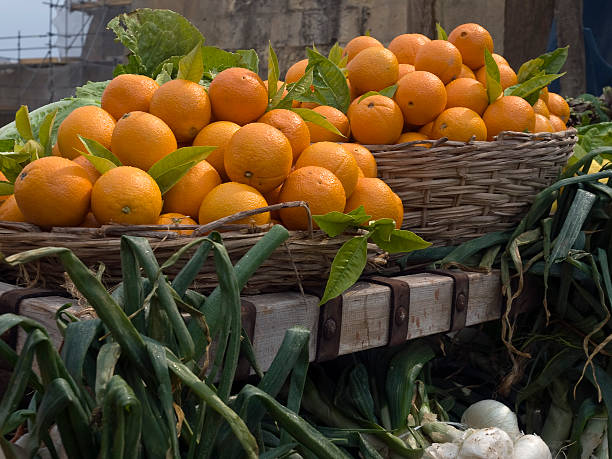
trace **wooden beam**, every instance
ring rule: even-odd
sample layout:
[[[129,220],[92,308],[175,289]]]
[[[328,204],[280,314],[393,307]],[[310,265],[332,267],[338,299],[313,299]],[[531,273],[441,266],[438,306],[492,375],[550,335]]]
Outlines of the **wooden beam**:
[[[565,96],[575,97],[586,92],[586,69],[583,24],[583,0],[556,0],[554,11],[554,15],[556,22],[557,43],[558,47],[569,45],[569,49],[568,58],[563,70],[568,73],[560,80],[561,90],[561,94]]]

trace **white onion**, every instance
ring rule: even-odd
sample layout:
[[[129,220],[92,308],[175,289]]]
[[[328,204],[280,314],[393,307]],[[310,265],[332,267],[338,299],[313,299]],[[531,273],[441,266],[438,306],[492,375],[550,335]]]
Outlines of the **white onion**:
[[[422,459],[456,459],[459,451],[459,446],[455,443],[433,443],[432,445],[426,448]]]
[[[514,444],[514,454],[513,459],[552,459],[552,455],[546,443],[537,435],[530,434],[519,437]]]
[[[495,427],[476,430],[464,440],[457,456],[457,459],[509,459],[513,457],[513,442],[509,435],[503,430]]]
[[[506,432],[513,440],[521,435],[518,425],[517,418],[514,412],[504,404],[495,400],[483,400],[471,405],[464,413],[461,419],[462,423],[466,424],[470,427],[480,429],[491,427],[496,427]]]

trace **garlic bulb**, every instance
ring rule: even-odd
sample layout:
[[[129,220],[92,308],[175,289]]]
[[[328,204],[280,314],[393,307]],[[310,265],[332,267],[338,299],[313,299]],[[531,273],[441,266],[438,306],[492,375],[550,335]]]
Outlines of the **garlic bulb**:
[[[507,433],[499,428],[494,427],[492,428],[480,429],[475,431],[464,440],[457,456],[457,459],[509,459],[513,457],[513,441]]]
[[[514,444],[514,454],[513,459],[552,459],[552,455],[547,445],[539,436],[530,434],[531,435],[523,435],[516,440]]]
[[[459,451],[459,445],[455,443],[433,443],[432,445],[426,448],[422,459],[455,459]]]
[[[464,413],[461,419],[462,423],[466,424],[470,427],[479,429],[491,427],[496,427],[506,432],[513,440],[521,435],[518,425],[517,418],[514,412],[504,404],[494,400],[483,400],[471,405]]]

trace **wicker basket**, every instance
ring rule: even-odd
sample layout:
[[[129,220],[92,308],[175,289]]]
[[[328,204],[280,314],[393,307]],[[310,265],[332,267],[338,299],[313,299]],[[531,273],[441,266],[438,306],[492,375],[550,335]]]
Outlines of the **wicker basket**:
[[[436,246],[456,245],[490,232],[510,229],[522,218],[537,193],[553,183],[572,152],[577,139],[576,131],[571,129],[563,132],[533,134],[510,132],[501,132],[496,141],[488,142],[475,141],[466,143],[443,140],[429,141],[431,148],[414,145],[423,141],[394,145],[368,145],[377,160],[379,176],[402,198],[405,212],[402,228],[411,230]]]
[[[183,236],[171,231],[136,231],[134,227],[108,226],[94,229],[84,228],[55,228],[51,231],[41,231],[37,226],[25,223],[0,222],[0,253],[6,256],[27,250],[51,246],[68,247],[87,265],[95,271],[102,262],[105,267],[102,280],[107,287],[112,287],[121,281],[120,242],[121,229],[125,228],[130,235],[147,237],[160,263],[164,261],[177,250],[191,240],[191,236]],[[249,281],[242,293],[253,294],[265,292],[276,292],[294,288],[319,290],[325,285],[332,261],[339,248],[352,235],[346,235],[330,238],[320,231],[310,232],[291,232],[290,238],[266,260]],[[0,263],[0,279],[23,285],[37,285],[56,288],[66,287],[66,279],[63,268],[56,258],[48,258],[14,268]],[[233,263],[237,262],[264,235],[267,228],[234,225],[222,227],[223,241]],[[204,293],[210,292],[218,284],[212,258],[199,273],[192,288]],[[375,245],[369,245],[366,272],[374,272],[385,266],[387,258]],[[166,272],[171,278],[185,264],[180,261]],[[185,254],[185,260],[191,255],[192,251]]]

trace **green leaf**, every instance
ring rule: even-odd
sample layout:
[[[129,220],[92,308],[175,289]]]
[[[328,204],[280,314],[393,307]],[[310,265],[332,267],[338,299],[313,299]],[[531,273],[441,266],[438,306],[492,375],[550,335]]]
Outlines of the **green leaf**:
[[[333,133],[341,136],[346,138],[331,122],[327,121],[326,117],[310,109],[304,108],[289,108],[296,113],[301,116],[304,121],[309,122],[322,127]]]
[[[346,78],[339,67],[324,56],[317,52],[311,49],[307,49],[309,61],[307,68],[315,68],[314,81],[316,89],[321,93],[325,100],[326,104],[335,107],[345,114],[350,104],[350,93]]]
[[[277,84],[279,77],[280,72],[279,71],[278,59],[276,54],[271,45],[269,41],[268,71],[268,99],[273,100],[278,91]]]
[[[120,160],[111,152],[98,142],[94,140],[85,138],[79,135],[79,138],[85,147],[86,151],[91,155],[101,158],[105,159],[110,162],[117,166],[121,166],[122,164]]]
[[[204,73],[204,67],[201,50],[202,46],[202,42],[199,42],[189,53],[182,57],[179,61],[177,79],[182,79],[191,81],[197,83],[201,80]]]
[[[389,86],[381,90],[380,93],[382,95],[391,98],[393,98],[396,91],[397,91],[398,85],[396,84]]]
[[[377,91],[369,91],[360,96],[358,103],[360,103],[366,98],[375,95],[381,95],[381,93]]]
[[[41,124],[38,135],[40,143],[44,149],[45,155],[51,155],[53,144],[52,146],[51,140],[53,129],[54,122],[57,115],[58,109],[56,109],[46,115]]]
[[[536,58],[525,62],[519,69],[517,76],[518,82],[522,83],[539,75],[555,74],[560,71],[567,59],[569,46],[557,49],[551,52],[543,54]]]
[[[517,74],[517,80],[519,84],[524,82],[532,78],[542,71],[541,70],[544,63],[543,59],[539,58],[536,58],[531,60],[527,61],[521,65]]]
[[[214,146],[192,146],[190,147],[183,147],[176,150],[153,164],[148,171],[149,175],[157,182],[163,195],[173,186],[196,164],[205,159],[218,147]]]
[[[108,23],[107,27],[115,33],[118,39],[133,55],[131,62],[133,68],[136,63],[140,73],[155,78],[161,69],[160,65],[173,56],[183,56],[189,53],[199,43],[204,43],[204,38],[197,28],[179,14],[169,10],[141,8],[130,13],[117,16]]]
[[[355,226],[355,221],[353,217],[340,212],[333,211],[323,215],[313,215],[313,219],[317,224],[328,236],[333,237],[343,233],[348,228]]]
[[[14,185],[11,183],[3,181],[0,181],[0,196],[5,196],[13,194],[14,190]]]
[[[330,61],[339,67],[343,67],[339,64],[341,64],[343,57],[343,50],[340,46],[338,42],[336,42],[329,51],[328,58]]]
[[[14,150],[15,144],[15,140],[13,139],[0,139],[0,152],[10,152]]]
[[[287,95],[275,104],[273,103],[270,104],[270,109],[280,108],[289,109],[292,107],[293,100],[300,100],[302,97],[311,93],[311,86],[313,82],[313,69],[308,69],[303,77],[294,84],[290,85]]]
[[[547,86],[553,81],[565,75],[565,73],[560,74],[552,74],[536,76],[520,84],[507,88],[504,92],[505,95],[518,96],[528,101],[532,105],[536,103],[539,97],[540,91],[543,88]]]
[[[355,224],[360,225],[365,222],[369,221],[371,219],[371,215],[368,215],[365,211],[364,205],[360,205],[360,206],[355,209],[354,209],[346,214],[352,216],[355,222]]]
[[[370,224],[368,228],[370,229],[370,234],[369,236],[374,243],[378,244],[379,241],[383,243],[390,242],[391,233],[395,228],[395,220],[388,218],[383,218],[375,221]]]
[[[111,80],[105,80],[107,81],[94,82],[88,81],[85,85],[76,88],[75,95],[76,98],[88,99],[94,101],[99,105],[103,93],[107,86]]]
[[[437,38],[439,40],[448,40],[448,37],[446,32],[442,26],[441,27],[440,23],[436,22],[436,26]]]
[[[325,304],[328,301],[340,295],[357,281],[361,275],[366,265],[367,259],[367,237],[363,236],[356,236],[344,243],[337,253],[332,263],[331,269],[324,293],[319,305]]]
[[[493,58],[489,50],[485,46],[484,50],[485,60],[486,73],[487,91],[488,99],[489,103],[493,103],[499,96],[502,92],[502,87],[500,81],[500,74],[499,69],[497,64]]]
[[[34,138],[28,112],[28,106],[22,105],[16,113],[15,119],[16,127],[21,137],[25,140],[33,140]]]
[[[258,63],[258,58],[253,50],[244,50],[233,53],[211,46],[202,46],[202,55],[204,66],[204,77],[211,81],[217,74],[226,69],[233,67],[243,67],[253,71],[252,67]]]
[[[255,73],[259,73],[259,57],[254,49],[250,49],[246,50],[237,50],[235,54],[241,57],[237,65],[240,67],[249,69]]]
[[[427,242],[417,235],[410,231],[394,229],[391,233],[388,242],[381,240],[375,241],[379,248],[387,252],[392,254],[394,253],[409,252],[426,248],[432,245],[428,242]]]
[[[20,149],[19,153],[25,154],[29,155],[29,161],[33,161],[40,158],[44,156],[44,149],[41,144],[34,140],[28,140],[24,146]]]
[[[174,66],[172,62],[168,62],[163,64],[161,70],[157,76],[155,81],[156,81],[159,86],[160,86],[169,81],[172,79],[172,73]]]
[[[81,153],[83,157],[84,156],[96,169],[101,175],[118,166],[108,159],[91,154]]]

